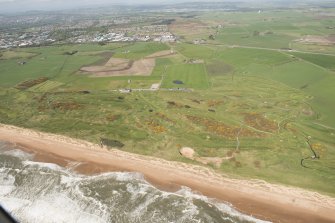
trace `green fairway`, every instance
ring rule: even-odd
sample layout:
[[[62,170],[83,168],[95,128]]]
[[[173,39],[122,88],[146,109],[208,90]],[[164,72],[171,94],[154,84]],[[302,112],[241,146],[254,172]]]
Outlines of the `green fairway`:
[[[311,64],[307,63],[303,61],[295,61],[290,63],[274,67],[272,73],[265,74],[267,77],[284,83],[290,86],[294,87],[298,89],[308,89],[309,85],[313,85],[316,82],[321,80],[326,77],[329,73]]]
[[[27,52],[19,51],[7,51],[1,52],[0,50],[0,60],[4,60],[17,59],[22,59],[22,60],[31,58],[32,57],[36,56],[36,54]]]
[[[234,45],[250,46],[257,47],[278,48],[278,49],[283,48],[288,48],[290,44],[290,42],[295,39],[294,38],[289,36],[276,34],[265,34],[254,36],[257,35],[252,32],[248,32],[235,34],[232,34],[228,32],[223,32],[225,33],[220,33],[220,34],[217,39],[218,40],[225,43],[225,44]],[[267,32],[266,29],[265,32]]]
[[[297,53],[290,53],[293,55],[307,61],[315,64],[322,67],[327,68],[325,69],[335,70],[335,56],[323,55],[315,54]]]
[[[158,43],[147,42],[143,43],[139,43],[120,48],[115,50],[115,54],[114,56],[118,58],[135,59],[139,59],[159,51],[168,50],[169,48],[166,44]]]
[[[179,64],[177,65],[169,66],[164,77],[162,85],[163,88],[182,88],[203,89],[207,89],[209,86],[206,70],[203,64]],[[183,83],[179,84],[174,83],[174,81],[180,81]]]
[[[206,46],[201,46],[201,45],[196,47],[195,48],[193,44],[178,44],[176,48],[176,50],[182,54],[185,57],[189,59],[208,59],[212,58],[215,51],[214,52],[213,48]]]
[[[53,47],[35,48],[31,51],[40,55],[31,58],[26,60],[26,63],[22,65],[17,63],[17,59],[0,60],[0,85],[9,87],[28,79],[34,79],[39,77],[58,78],[62,76],[68,76],[73,73],[77,71],[81,66],[95,62],[101,58],[97,56],[78,56],[76,55],[70,56],[63,53],[72,50],[72,46],[66,47]]]
[[[245,67],[251,64],[259,64],[266,67],[278,65],[288,63],[294,60],[292,57],[283,54],[279,52],[273,51],[256,49],[238,48],[221,48],[221,50],[217,52],[217,57],[223,60],[228,63],[238,67]]]

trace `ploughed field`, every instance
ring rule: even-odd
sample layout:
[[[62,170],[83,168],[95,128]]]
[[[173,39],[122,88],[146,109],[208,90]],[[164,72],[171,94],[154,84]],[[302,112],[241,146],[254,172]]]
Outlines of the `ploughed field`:
[[[314,18],[302,13],[304,20],[292,13],[289,19],[295,21],[294,26],[288,25],[288,12],[280,12],[256,15],[250,13],[234,14],[227,13],[201,14],[189,22],[177,20],[170,28],[177,33],[188,26],[193,32],[183,32],[185,39],[178,43],[167,44],[150,42],[138,43],[114,43],[101,46],[97,44],[65,45],[18,49],[1,52],[0,63],[0,122],[83,139],[97,143],[110,142],[107,146],[131,152],[201,165],[206,165],[228,175],[264,179],[269,181],[307,188],[334,195],[335,143],[335,99],[334,47],[320,43],[305,42],[297,35],[315,35],[312,24],[316,24]],[[211,34],[213,30],[217,36],[199,45],[193,44],[188,40]],[[333,32],[323,27],[332,25],[330,21],[317,20],[319,29],[325,29],[327,39]],[[179,150],[186,147],[194,151],[194,159],[181,156]],[[209,24],[220,24],[223,20],[225,27],[218,30],[204,28]],[[145,91],[158,82],[161,88],[156,91]],[[118,89],[144,89],[122,94]],[[135,66],[142,61],[150,61],[149,66]],[[270,26],[275,21],[282,22],[282,26]],[[199,34],[193,27],[201,27]],[[295,51],[283,48],[292,46]]]

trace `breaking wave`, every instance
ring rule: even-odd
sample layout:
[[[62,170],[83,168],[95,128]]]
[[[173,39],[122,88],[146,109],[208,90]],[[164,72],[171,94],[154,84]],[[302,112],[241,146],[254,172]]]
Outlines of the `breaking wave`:
[[[221,202],[192,192],[189,188],[185,187],[174,193],[161,191],[146,182],[142,174],[136,173],[113,172],[90,176],[82,175],[75,173],[70,169],[64,168],[54,164],[37,162],[33,161],[33,155],[24,152],[8,144],[0,142],[0,204],[11,213],[19,222],[28,223],[42,222],[49,223],[72,222],[105,223],[109,222],[132,223],[149,222],[156,223],[204,223],[211,222],[215,223],[246,222],[264,222],[251,216],[245,215],[234,209],[230,204]]]

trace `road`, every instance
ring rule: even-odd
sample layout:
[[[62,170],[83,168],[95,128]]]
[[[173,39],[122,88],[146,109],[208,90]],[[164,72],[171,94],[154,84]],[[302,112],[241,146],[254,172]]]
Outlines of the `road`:
[[[222,46],[232,48],[237,48],[254,49],[265,50],[281,52],[291,52],[302,53],[309,54],[320,55],[331,56],[335,56],[335,54],[326,53],[312,52],[296,50],[280,49],[272,48],[258,47],[248,46],[236,45],[218,44],[210,44],[206,43],[208,44],[202,44],[205,45],[209,45]]]

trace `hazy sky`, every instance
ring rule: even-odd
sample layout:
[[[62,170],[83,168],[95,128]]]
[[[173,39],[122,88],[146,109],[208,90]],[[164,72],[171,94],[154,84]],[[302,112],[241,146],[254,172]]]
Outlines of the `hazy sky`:
[[[158,3],[181,2],[191,1],[189,0],[150,0],[0,0],[0,12],[26,11],[29,10],[52,10],[68,8],[81,7],[98,5],[115,4],[142,4],[153,3],[160,4]]]
[[[23,11],[36,10],[53,10],[71,8],[76,8],[81,7],[105,5],[110,4],[145,4],[152,3],[156,4],[169,3],[174,4],[172,3],[193,2],[221,2],[242,1],[240,0],[0,0],[0,13],[9,12]],[[241,0],[244,1],[270,1],[268,0]]]
[[[99,5],[114,4],[118,4],[123,3],[121,4],[147,3],[158,2],[156,3],[170,2],[165,0],[156,0],[158,1],[151,0],[0,0],[0,12],[26,11],[29,10],[54,10],[68,8],[81,7]]]
[[[174,4],[172,3],[193,2],[222,2],[245,1],[252,2],[261,5],[272,1],[290,3],[294,1],[307,2],[329,1],[331,2],[335,0],[0,0],[0,13],[5,13],[25,11],[34,10],[54,10],[72,8],[77,8],[91,6],[95,6],[111,4],[145,4],[152,3],[156,4],[167,3]]]

